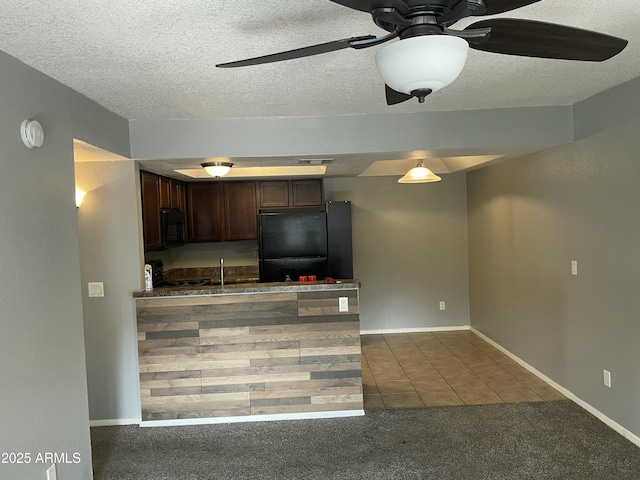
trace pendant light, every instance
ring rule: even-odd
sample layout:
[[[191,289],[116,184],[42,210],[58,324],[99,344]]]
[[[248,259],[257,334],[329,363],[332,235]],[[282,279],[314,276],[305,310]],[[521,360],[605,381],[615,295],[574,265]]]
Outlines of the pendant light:
[[[226,175],[230,170],[234,163],[226,162],[222,162],[216,161],[214,162],[210,162],[202,163],[201,165],[210,176],[218,178]]]
[[[422,160],[419,160],[417,166],[408,171],[403,177],[398,180],[398,183],[423,183],[436,182],[441,180],[441,177],[435,174],[430,170],[422,165]]]

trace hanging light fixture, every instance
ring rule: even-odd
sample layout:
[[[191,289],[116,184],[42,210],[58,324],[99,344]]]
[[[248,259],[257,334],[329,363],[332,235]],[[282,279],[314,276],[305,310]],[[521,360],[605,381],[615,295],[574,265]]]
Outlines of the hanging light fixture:
[[[465,64],[469,47],[467,41],[455,36],[443,35],[426,35],[407,38],[386,45],[379,50],[375,57],[377,67],[386,85],[398,92],[415,96],[423,103],[425,96],[447,86],[459,76]]]
[[[436,182],[441,180],[441,177],[435,174],[430,170],[422,165],[422,160],[419,160],[417,166],[408,171],[403,177],[398,180],[398,183],[423,183]]]
[[[233,163],[227,162],[222,162],[217,161],[213,162],[207,162],[200,164],[210,176],[218,178],[219,177],[225,176],[233,165]]]

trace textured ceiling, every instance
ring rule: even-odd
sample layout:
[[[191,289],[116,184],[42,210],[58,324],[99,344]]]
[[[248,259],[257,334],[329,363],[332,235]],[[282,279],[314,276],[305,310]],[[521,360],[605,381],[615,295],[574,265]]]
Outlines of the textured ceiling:
[[[506,17],[540,20],[603,32],[631,40],[623,53],[602,64],[512,57],[471,50],[466,67],[456,82],[428,98],[422,106],[414,101],[391,107],[385,105],[383,84],[377,72],[373,58],[378,47],[358,51],[350,49],[288,62],[235,69],[216,69],[215,64],[353,36],[386,33],[373,24],[368,14],[349,9],[326,0],[265,0],[250,2],[234,0],[59,0],[33,0],[27,1],[3,0],[0,18],[0,49],[8,53],[91,98],[111,110],[129,119],[302,116],[457,110],[504,107],[571,104],[640,75],[640,15],[636,0],[583,0],[579,2],[548,0],[501,15]],[[455,25],[460,29],[478,18]]]

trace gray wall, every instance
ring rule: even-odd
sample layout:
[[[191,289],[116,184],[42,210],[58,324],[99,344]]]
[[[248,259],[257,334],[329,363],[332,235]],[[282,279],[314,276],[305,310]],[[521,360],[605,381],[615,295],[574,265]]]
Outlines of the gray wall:
[[[452,112],[422,112],[406,114],[356,115],[317,117],[244,118],[199,120],[131,120],[131,151],[134,158],[157,159],[215,157],[266,157],[353,154],[417,151],[464,151],[469,148],[474,149],[469,154],[475,154],[485,148],[490,152],[507,152],[514,147],[533,146],[539,149],[570,142],[573,138],[572,108],[568,106],[498,109]]]
[[[28,452],[33,455],[31,465],[0,464],[0,478],[43,479],[48,465],[34,462],[38,452],[80,453],[81,463],[57,466],[59,478],[66,480],[86,480],[92,477],[83,330],[77,221],[74,193],[73,135],[80,136],[119,153],[127,154],[128,122],[0,51],[0,163],[2,170],[0,177],[0,273],[0,327],[0,384],[2,388],[0,399],[0,443],[2,452]],[[42,148],[29,150],[22,143],[19,130],[22,119],[34,118],[44,126],[45,140]]]
[[[640,235],[640,216],[636,213],[640,204],[639,119],[591,136],[578,142],[473,172],[468,175],[470,294],[471,324],[476,328],[636,435],[640,435],[640,378],[637,367],[640,363],[640,297],[636,291],[640,281],[640,256],[638,250]],[[612,372],[612,389],[603,386],[603,368]],[[578,260],[578,276],[571,276],[570,260]]]
[[[361,327],[363,331],[425,328],[469,325],[467,239],[465,174],[444,175],[442,182],[425,184],[397,184],[397,177],[383,177],[326,179],[324,183],[325,195],[328,200],[352,200],[354,275],[361,280]],[[446,301],[446,311],[439,311],[440,300]]]
[[[137,353],[137,339],[134,304],[130,293],[141,288],[142,259],[140,249],[138,222],[140,215],[135,206],[140,203],[136,169],[133,161],[78,161],[76,165],[76,184],[88,193],[78,211],[78,221],[87,371],[90,419],[94,421],[118,419],[122,421],[140,419]],[[104,298],[88,298],[87,282],[104,282]]]

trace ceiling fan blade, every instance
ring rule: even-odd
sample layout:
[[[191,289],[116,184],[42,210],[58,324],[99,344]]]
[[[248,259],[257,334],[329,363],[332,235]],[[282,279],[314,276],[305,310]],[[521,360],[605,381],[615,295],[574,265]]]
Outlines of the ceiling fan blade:
[[[481,15],[491,15],[505,12],[513,10],[535,3],[539,2],[541,0],[484,0],[484,4],[486,5],[486,11]]]
[[[386,97],[387,105],[393,105],[401,103],[406,101],[412,98],[414,96],[400,92],[396,91],[387,85],[385,83],[385,93]]]
[[[316,55],[353,47],[352,42],[360,42],[377,39],[375,36],[361,36],[324,43],[277,53],[243,60],[219,64],[215,66],[219,68],[230,68],[248,66],[282,61]]]
[[[503,54],[544,58],[586,61],[604,61],[621,52],[627,44],[626,40],[596,32],[560,25],[528,20],[500,19],[487,19],[468,26],[465,30],[471,30],[479,28],[490,28],[491,32],[485,40],[477,44],[470,44],[470,47],[479,50]]]
[[[393,8],[402,14],[408,13],[409,7],[404,1],[400,0],[330,0],[343,6],[368,13],[377,8]]]

